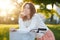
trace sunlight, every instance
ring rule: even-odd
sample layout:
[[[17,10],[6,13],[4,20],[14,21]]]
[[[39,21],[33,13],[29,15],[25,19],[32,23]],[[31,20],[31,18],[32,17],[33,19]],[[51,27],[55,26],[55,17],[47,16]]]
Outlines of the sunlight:
[[[53,9],[56,10],[56,6],[55,3]]]
[[[45,7],[50,10],[52,9],[52,5],[50,4],[49,4]]]
[[[0,10],[1,8],[0,12],[0,16],[6,16],[7,14],[8,13],[12,11],[12,10],[16,8],[16,6],[10,2],[12,1],[10,0],[0,0]]]
[[[3,10],[0,14],[1,17],[2,15],[2,17],[7,15],[8,14],[4,11]]]
[[[12,11],[16,9],[16,5],[15,1],[18,3],[20,3],[24,1],[22,0],[0,0],[0,10],[1,8],[0,12],[0,16],[7,16],[7,14],[12,14]],[[14,5],[14,3],[15,3],[15,4]]]
[[[52,5],[50,4],[49,4],[45,7],[50,10],[52,9]],[[55,11],[56,9],[56,5],[54,3],[53,8]]]
[[[0,0],[0,7],[1,9],[6,10],[6,9],[10,3],[11,2],[7,0],[5,1]]]
[[[23,0],[17,0],[18,4],[19,3],[23,2]]]
[[[35,5],[35,8],[38,9],[41,7],[39,5]]]
[[[8,14],[13,14],[11,13],[16,7],[14,5],[10,4],[8,7],[7,12],[8,10]]]
[[[6,4],[5,3],[0,1],[0,8],[4,10],[7,8]]]
[[[11,20],[14,21],[14,17],[11,17]]]

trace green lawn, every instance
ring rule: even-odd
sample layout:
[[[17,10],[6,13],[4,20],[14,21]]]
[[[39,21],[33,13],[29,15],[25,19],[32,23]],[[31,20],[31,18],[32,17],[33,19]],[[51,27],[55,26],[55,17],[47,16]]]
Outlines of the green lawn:
[[[4,24],[0,24],[0,40],[9,40],[9,30],[11,27],[16,28],[18,28],[18,25],[16,24],[12,25],[11,23],[10,25]]]
[[[11,27],[18,28],[18,25],[16,24],[12,24],[14,25],[10,24],[10,25],[4,24],[0,24],[0,40],[9,40],[9,30]],[[60,40],[60,25],[48,25],[48,26],[53,32],[55,36],[56,40]]]

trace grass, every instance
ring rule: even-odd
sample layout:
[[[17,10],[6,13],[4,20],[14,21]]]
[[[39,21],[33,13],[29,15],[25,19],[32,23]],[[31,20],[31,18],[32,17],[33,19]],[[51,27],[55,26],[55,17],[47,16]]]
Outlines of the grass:
[[[9,29],[13,27],[13,28],[17,28],[19,26],[16,24],[12,25],[11,23],[10,25],[4,24],[0,24],[0,40],[9,40]]]
[[[14,28],[18,28],[18,25],[16,24],[9,24],[11,25],[5,24],[0,24],[0,40],[9,40],[9,29],[13,27]],[[48,26],[53,32],[55,36],[56,40],[60,40],[60,25],[48,25]]]

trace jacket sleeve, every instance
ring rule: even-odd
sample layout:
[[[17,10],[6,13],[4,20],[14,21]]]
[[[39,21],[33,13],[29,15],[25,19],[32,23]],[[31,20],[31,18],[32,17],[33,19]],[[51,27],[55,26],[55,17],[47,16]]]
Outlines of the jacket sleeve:
[[[38,34],[37,32],[37,37],[41,37],[48,31],[48,27],[46,26],[42,20],[42,17],[41,19],[40,14],[37,19],[38,19],[38,28],[43,29],[47,29],[45,31],[41,30],[40,30]]]

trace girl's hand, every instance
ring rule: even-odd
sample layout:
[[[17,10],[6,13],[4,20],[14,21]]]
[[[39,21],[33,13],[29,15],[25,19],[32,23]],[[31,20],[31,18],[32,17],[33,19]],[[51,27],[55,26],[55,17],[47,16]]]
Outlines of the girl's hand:
[[[36,31],[32,30],[29,32],[33,32],[36,33],[34,32]]]
[[[18,31],[14,28],[10,28],[10,31],[13,32]]]
[[[20,15],[21,19],[22,18],[26,16],[25,12],[21,12]]]

